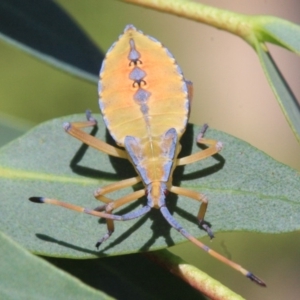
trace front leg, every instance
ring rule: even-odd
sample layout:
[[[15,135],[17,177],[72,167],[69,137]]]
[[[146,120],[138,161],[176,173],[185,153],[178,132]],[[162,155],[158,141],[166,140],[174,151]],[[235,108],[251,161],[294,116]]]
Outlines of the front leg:
[[[97,121],[92,117],[91,112],[87,110],[86,113],[87,121],[83,122],[74,122],[72,123],[66,122],[63,126],[66,132],[72,136],[76,138],[87,145],[92,147],[109,155],[121,158],[127,159],[127,155],[125,151],[118,148],[110,145],[104,142],[85,132],[81,129],[88,127],[95,126],[97,125]]]

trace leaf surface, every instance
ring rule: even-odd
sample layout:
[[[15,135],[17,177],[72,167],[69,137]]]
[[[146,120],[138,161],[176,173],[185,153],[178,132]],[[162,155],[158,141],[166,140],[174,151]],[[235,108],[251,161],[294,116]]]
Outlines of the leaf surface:
[[[58,207],[31,203],[27,199],[32,196],[46,196],[90,208],[98,207],[100,203],[93,198],[93,191],[101,186],[137,175],[127,160],[109,157],[98,151],[83,145],[77,140],[66,134],[62,128],[63,121],[82,121],[85,117],[81,115],[75,115],[49,121],[36,127],[20,138],[12,142],[0,150],[0,171],[1,195],[0,229],[33,252],[52,256],[73,257],[82,258],[123,254],[162,248],[184,241],[183,237],[169,226],[158,211],[154,209],[147,215],[139,219],[123,222],[116,222],[115,231],[111,238],[101,246],[100,251],[96,251],[95,242],[106,233],[105,221],[97,218]],[[174,175],[174,184],[201,192],[207,195],[209,203],[206,221],[210,222],[214,232],[223,231],[244,230],[273,233],[294,231],[300,229],[300,185],[298,172],[276,161],[243,141],[221,132],[210,129],[207,133],[207,137],[222,141],[225,145],[224,150],[218,155],[184,167],[178,167]],[[199,208],[199,203],[191,199],[169,194],[167,198],[168,207],[175,217],[189,232],[197,237],[206,235],[197,225],[196,215]],[[198,126],[189,125],[181,141],[183,147],[182,156],[202,150],[194,143],[194,137],[200,130]],[[145,199],[140,199],[125,208],[121,208],[114,213],[124,214],[145,204]],[[96,136],[111,143],[111,139],[101,121],[101,116],[97,115],[99,121],[99,129]],[[111,194],[111,198],[115,199],[132,191],[131,187]]]
[[[272,89],[281,108],[283,113],[286,118],[298,141],[300,141],[300,106],[297,100],[289,86],[271,56],[269,52],[263,47],[260,44],[256,43],[255,47],[261,63],[262,67]]]
[[[2,113],[0,113],[0,147],[4,145],[22,135],[34,125],[30,123],[10,115]]]
[[[300,26],[298,25],[282,19],[270,16],[249,16],[244,19],[248,20],[253,30],[252,38],[249,40],[255,49],[257,53],[264,72],[280,106],[286,118],[298,141],[300,141],[300,106],[295,96],[269,53],[265,44],[262,43],[270,42],[285,48],[295,53],[300,54]]]
[[[76,279],[65,272],[59,270],[43,260],[33,255],[0,232],[0,252],[1,256],[0,261],[0,298],[8,300],[37,299],[63,299],[65,300],[70,299],[74,300],[78,299],[113,299],[102,293],[95,290]]]

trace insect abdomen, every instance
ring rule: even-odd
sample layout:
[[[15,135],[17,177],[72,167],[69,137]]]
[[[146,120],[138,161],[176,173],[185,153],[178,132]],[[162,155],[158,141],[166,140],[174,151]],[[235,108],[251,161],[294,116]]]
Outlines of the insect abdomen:
[[[183,133],[187,123],[189,110],[189,106],[187,86],[180,69],[177,65],[173,57],[167,49],[163,47],[161,43],[137,30],[132,25],[128,25],[125,29],[123,34],[107,53],[106,58],[101,69],[99,87],[100,107],[107,126],[112,136],[120,146],[124,146],[124,139],[127,135],[142,138],[153,136],[159,136],[166,132],[169,128],[174,128],[179,136]]]

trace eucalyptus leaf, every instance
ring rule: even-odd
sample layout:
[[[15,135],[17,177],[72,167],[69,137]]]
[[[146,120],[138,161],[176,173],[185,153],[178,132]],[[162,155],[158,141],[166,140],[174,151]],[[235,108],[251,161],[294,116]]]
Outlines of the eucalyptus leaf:
[[[297,139],[300,141],[300,106],[297,100],[289,86],[282,75],[276,64],[267,50],[265,46],[258,43],[256,43],[255,47],[265,74],[281,108]]]
[[[300,26],[294,23],[278,18],[270,16],[253,16],[248,18],[252,21],[251,24],[255,31],[257,36],[261,42],[270,42],[278,45],[288,49],[289,50],[298,54],[300,54]]]
[[[150,213],[139,219],[123,222],[116,222],[116,229],[111,238],[102,245],[99,252],[94,246],[95,242],[106,233],[106,221],[55,206],[34,204],[26,200],[32,196],[47,196],[91,208],[99,206],[100,202],[93,199],[93,191],[101,186],[137,175],[131,165],[124,159],[112,158],[82,144],[77,140],[66,134],[62,128],[63,121],[84,121],[85,115],[75,115],[49,121],[36,127],[20,138],[0,149],[0,171],[1,195],[0,229],[11,236],[25,247],[36,253],[52,256],[84,258],[123,254],[162,248],[184,241],[183,237],[176,231],[172,229],[157,210],[153,209]],[[177,168],[174,177],[174,184],[205,193],[210,201],[206,218],[212,225],[213,232],[224,231],[243,230],[274,233],[295,231],[300,229],[300,185],[298,172],[278,162],[246,143],[225,133],[210,129],[207,133],[207,137],[219,140],[225,144],[225,149],[220,154],[197,163]],[[167,198],[167,205],[174,216],[189,232],[198,238],[207,234],[197,226],[196,216],[200,203],[190,199],[169,194]],[[195,143],[193,135],[199,133],[200,127],[189,125],[181,141],[183,147],[182,156],[201,150]],[[99,122],[99,128],[96,136],[111,143],[112,141],[99,115],[95,115]],[[121,208],[114,213],[123,214],[145,204],[145,199],[141,199],[125,208]],[[129,188],[114,193],[110,196],[115,199],[133,190]]]
[[[97,82],[97,76],[100,64],[103,59],[103,55],[98,48],[68,14],[57,5],[54,1],[44,0],[33,0],[29,1],[15,0],[2,0],[0,3],[0,38],[5,41],[38,58],[46,62],[51,65],[71,74],[93,82]]]
[[[32,127],[33,127],[33,123],[27,122],[23,120],[10,115],[5,114],[0,112],[0,147],[13,140],[22,135]]]
[[[255,48],[266,76],[279,104],[286,118],[298,141],[300,141],[300,106],[292,91],[279,70],[267,49],[265,44],[261,43],[269,42],[276,44],[300,55],[300,26],[298,25],[282,19],[270,16],[253,16],[248,18],[251,23],[255,33],[255,38],[252,39],[252,43]]]
[[[65,272],[59,270],[43,260],[33,255],[0,232],[0,283],[0,298],[5,300],[40,299],[61,299],[65,300],[70,299],[74,300],[78,299],[114,299],[104,294],[95,290],[76,279]]]

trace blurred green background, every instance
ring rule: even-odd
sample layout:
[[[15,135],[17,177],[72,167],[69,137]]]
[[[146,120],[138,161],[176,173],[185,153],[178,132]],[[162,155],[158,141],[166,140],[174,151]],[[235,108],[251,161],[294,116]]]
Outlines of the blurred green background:
[[[211,127],[227,132],[248,142],[280,161],[300,171],[300,148],[282,114],[264,75],[254,51],[240,39],[228,33],[195,22],[111,0],[61,0],[57,2],[72,16],[104,52],[116,40],[126,24],[133,24],[144,32],[158,39],[172,52],[184,72],[186,78],[193,81],[195,91],[190,122],[197,124],[208,123]],[[84,111],[89,108],[98,113],[97,86],[77,79],[52,68],[11,46],[0,42],[0,85],[1,89],[0,108],[0,132],[4,143],[14,138],[34,125],[49,119]],[[279,235],[271,235],[239,232],[237,233],[216,233],[217,237],[211,244],[208,239],[202,239],[219,252],[242,264],[267,282],[268,288],[262,289],[250,283],[236,272],[216,261],[189,243],[173,247],[172,251],[211,275],[248,299],[299,299],[300,291],[300,269],[299,232]],[[246,14],[262,14],[278,16],[300,24],[300,4],[299,0],[253,1],[212,0],[198,2]],[[298,99],[300,98],[300,59],[293,54],[276,46],[270,46],[270,51]]]

